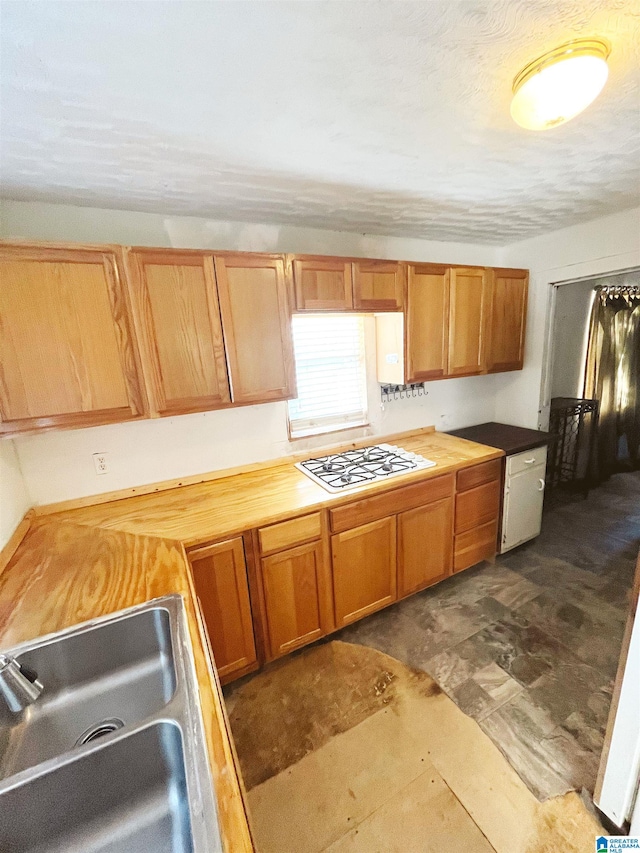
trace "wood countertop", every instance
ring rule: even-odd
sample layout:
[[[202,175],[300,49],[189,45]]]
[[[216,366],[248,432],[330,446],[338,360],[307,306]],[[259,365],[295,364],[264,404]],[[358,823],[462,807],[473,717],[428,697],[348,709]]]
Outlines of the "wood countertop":
[[[293,466],[294,459],[284,460],[257,470],[200,483],[58,513],[48,517],[79,524],[180,541],[187,548],[221,539],[323,507],[340,505],[377,492],[399,487],[420,479],[428,479],[504,455],[502,451],[429,429],[385,441],[400,444],[405,450],[417,453],[436,462],[435,468],[416,471],[342,493],[330,493]],[[367,446],[386,439],[375,437],[349,446]]]
[[[133,535],[113,530],[98,530],[46,518],[33,525],[0,576],[0,648],[5,648],[171,593],[180,593],[184,598],[194,657],[209,756],[217,799],[220,828],[226,853],[253,853],[252,845],[233,748],[218,680],[213,670],[195,602],[195,597],[184,549],[180,543],[161,538]]]
[[[251,853],[253,849],[241,784],[220,686],[208,649],[208,642],[200,617],[185,547],[214,541],[322,507],[340,505],[377,492],[397,488],[420,479],[428,479],[504,455],[502,451],[429,429],[386,440],[436,461],[436,467],[411,473],[342,494],[329,493],[295,468],[294,459],[203,482],[37,517],[0,576],[0,648],[4,648],[171,593],[180,593],[184,597],[193,648],[211,766],[217,796],[220,826],[226,853]],[[375,444],[375,437],[348,447]]]

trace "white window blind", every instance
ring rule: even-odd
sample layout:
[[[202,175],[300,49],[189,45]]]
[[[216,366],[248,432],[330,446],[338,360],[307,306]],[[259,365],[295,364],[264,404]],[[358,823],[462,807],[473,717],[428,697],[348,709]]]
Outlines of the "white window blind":
[[[298,398],[289,402],[289,417],[292,436],[312,435],[367,423],[366,375],[363,318],[356,315],[296,315],[292,320]]]

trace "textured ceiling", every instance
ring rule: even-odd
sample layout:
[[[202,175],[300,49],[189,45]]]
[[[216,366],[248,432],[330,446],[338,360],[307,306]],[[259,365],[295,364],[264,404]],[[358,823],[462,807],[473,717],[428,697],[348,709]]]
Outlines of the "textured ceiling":
[[[265,0],[246,2],[37,2],[2,0],[2,15],[1,191],[4,196],[121,208],[472,242],[507,243],[639,204],[640,10],[637,0],[426,0],[419,2],[316,2]],[[586,35],[604,36],[612,42],[609,83],[594,105],[571,123],[541,134],[518,129],[509,116],[511,82],[516,72],[537,55],[566,40]]]

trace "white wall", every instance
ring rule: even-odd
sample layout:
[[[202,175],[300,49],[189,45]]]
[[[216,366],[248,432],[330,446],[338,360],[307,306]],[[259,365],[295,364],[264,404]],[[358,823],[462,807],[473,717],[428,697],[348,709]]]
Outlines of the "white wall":
[[[546,426],[547,412],[539,412],[541,385],[545,360],[545,348],[550,283],[599,275],[640,265],[640,207],[505,247],[500,253],[499,264],[506,266],[530,268],[530,285],[524,370],[505,375],[506,380],[497,390],[495,420],[533,428],[539,425]]]
[[[640,779],[640,715],[638,711],[640,703],[640,614],[640,608],[635,615],[623,677],[600,797],[597,805],[618,827],[622,827],[625,822],[632,818],[634,799]],[[633,818],[635,824],[640,818],[640,809],[636,808]],[[636,825],[632,834],[640,830],[640,826]]]
[[[113,242],[118,244],[248,251],[289,252],[328,254],[467,264],[494,264],[499,251],[497,247],[353,233],[283,225],[272,225],[153,214],[65,205],[25,202],[0,199],[0,238],[82,242]]]
[[[21,472],[15,447],[14,442],[10,440],[0,441],[0,550],[5,545],[31,504]]]
[[[69,431],[58,431],[14,440],[29,493],[38,505],[265,460],[318,446],[319,441],[288,442],[285,402],[222,411]],[[3,239],[18,238],[59,241],[110,242],[129,244],[256,251],[288,251],[495,265],[499,250],[494,247],[406,239],[302,228],[218,221],[56,205],[2,201],[0,235]],[[429,383],[427,397],[389,403],[382,412],[373,363],[373,321],[367,320],[370,429],[333,435],[321,440],[325,444],[369,434],[382,435],[434,424],[440,429],[455,428],[494,419],[496,395],[507,380],[504,375],[455,379]],[[110,473],[96,476],[91,455],[96,452],[109,453]]]

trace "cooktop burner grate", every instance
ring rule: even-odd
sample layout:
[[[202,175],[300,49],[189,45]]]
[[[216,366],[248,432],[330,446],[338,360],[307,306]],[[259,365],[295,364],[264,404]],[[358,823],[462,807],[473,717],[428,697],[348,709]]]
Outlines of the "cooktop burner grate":
[[[296,463],[296,467],[312,479],[319,483],[327,490],[336,492],[358,487],[370,481],[377,481],[412,470],[433,467],[436,463],[392,445],[383,444],[315,458]]]

